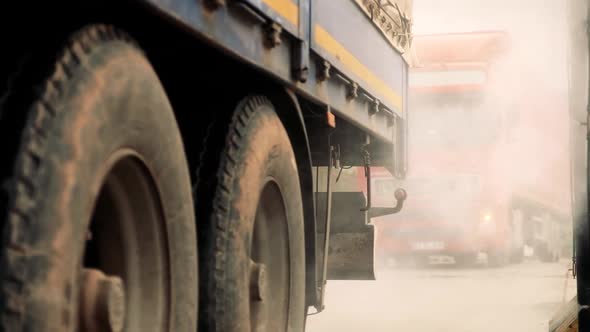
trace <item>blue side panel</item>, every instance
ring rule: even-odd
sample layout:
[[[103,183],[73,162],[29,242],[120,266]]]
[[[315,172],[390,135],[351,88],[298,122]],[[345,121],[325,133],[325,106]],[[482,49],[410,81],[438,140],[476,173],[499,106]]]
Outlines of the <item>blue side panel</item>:
[[[357,57],[362,67],[372,72],[382,82],[381,86],[399,95],[399,99],[403,101],[404,64],[399,55],[365,16],[352,0],[338,0],[339,7],[331,0],[298,0],[299,26],[295,34],[284,32],[281,44],[271,48],[265,46],[266,27],[270,19],[260,8],[265,8],[260,4],[269,3],[262,0],[228,1],[228,5],[212,10],[205,8],[202,0],[147,0],[155,9],[168,16],[194,33],[197,37],[235,59],[260,70],[283,84],[292,88],[299,94],[319,104],[330,106],[334,113],[358,126],[372,136],[391,145],[396,139],[396,134],[404,116],[402,109],[387,103],[385,98],[379,95],[379,90],[367,82],[363,82],[355,73],[316,45],[313,52],[310,48],[314,25],[323,24],[346,49]],[[331,15],[326,11],[323,15],[323,21],[312,21],[312,13],[315,9],[314,3],[323,5],[324,12],[334,6],[335,12]],[[328,60],[335,69],[329,79],[320,79],[324,59]],[[357,98],[349,98],[350,81],[358,82],[360,93]],[[306,82],[301,81],[292,74],[299,68],[306,68],[308,73]],[[332,18],[343,13],[347,14],[354,24],[360,24],[356,30],[350,22]],[[380,112],[375,113],[374,97],[381,100]],[[340,31],[339,28],[354,32],[354,38],[347,37],[344,30]],[[362,41],[364,46],[356,46],[355,40]],[[374,44],[371,49],[365,51],[361,48]],[[363,38],[359,31],[368,33]],[[331,20],[340,24],[330,25]]]
[[[304,84],[300,83],[297,86],[303,94],[313,99],[319,98],[322,103],[329,105],[336,114],[361,128],[365,128],[366,132],[386,142],[393,142],[395,129],[390,119],[391,115],[383,111],[377,114],[371,115],[372,104],[365,98],[358,98],[352,99],[348,98],[348,89],[347,85],[337,79],[333,78],[322,82],[317,78],[321,69],[317,66],[313,65],[316,61],[311,61],[309,80]]]
[[[403,68],[405,64],[401,56],[381,34],[381,33],[353,0],[338,1],[328,0],[313,0],[314,22],[319,24],[325,29],[370,70],[401,95],[402,87]]]
[[[353,0],[312,0],[312,29],[311,46],[312,50],[331,61],[333,66],[337,67],[342,72],[356,81],[365,89],[376,96],[384,103],[387,98],[373,90],[368,82],[363,83],[357,75],[343,64],[321,45],[317,43],[313,35],[315,25],[319,25],[343,46],[372,73],[400,96],[404,97],[404,70],[407,65],[400,54],[386,39],[378,29],[364,13]],[[393,109],[401,115],[403,110],[388,104],[388,108]]]
[[[291,81],[291,51],[284,45],[270,49],[263,46],[264,28],[263,24],[252,24],[252,16],[246,16],[245,11],[235,6],[214,11],[204,10],[201,1],[173,0],[152,0],[148,1],[161,11],[169,15],[190,29],[196,32],[209,43],[234,57],[257,67],[263,68],[274,76],[286,81]]]

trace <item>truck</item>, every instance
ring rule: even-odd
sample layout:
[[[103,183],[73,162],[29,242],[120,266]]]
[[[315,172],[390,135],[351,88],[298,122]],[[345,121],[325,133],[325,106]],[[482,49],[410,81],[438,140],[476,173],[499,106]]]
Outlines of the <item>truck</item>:
[[[504,107],[500,99],[492,97],[503,80],[497,70],[509,48],[509,37],[504,31],[477,31],[462,33],[415,35],[413,43],[417,61],[410,73],[410,104],[411,112],[409,141],[411,170],[404,184],[411,196],[403,211],[394,217],[385,217],[377,221],[379,246],[384,259],[391,258],[402,264],[413,262],[422,265],[439,258],[450,258],[458,264],[468,266],[476,263],[483,252],[491,265],[503,265],[508,262],[511,246],[505,183],[496,170],[495,160],[502,137]],[[398,181],[383,172],[374,177],[376,196],[387,196]]]
[[[490,266],[502,266],[512,262],[522,262],[527,251],[545,262],[554,262],[571,251],[571,220],[567,187],[569,172],[568,151],[559,147],[567,138],[567,123],[552,120],[567,109],[567,95],[550,90],[545,84],[524,78],[519,79],[520,84],[534,86],[534,90],[511,86],[510,80],[518,64],[509,33],[502,31],[476,31],[474,32],[414,36],[414,45],[417,61],[410,73],[410,107],[413,111],[410,123],[410,162],[413,166],[404,187],[413,195],[401,214],[383,219],[379,243],[385,259],[392,256],[400,263],[412,261],[424,264],[435,258],[452,258],[458,265],[469,266],[478,262],[483,252]],[[390,182],[393,187],[396,181],[383,172],[384,180],[375,177],[375,181]],[[544,129],[549,122],[554,122],[551,136],[547,136]],[[388,195],[386,190],[375,195]]]
[[[397,190],[387,206],[376,207],[359,190],[331,195],[335,174],[351,167],[362,167],[370,184],[370,167],[381,167],[400,180],[407,172],[408,67],[412,59],[412,0],[128,0],[2,4],[0,18],[3,60],[0,64],[0,132],[3,156],[0,166],[0,331],[303,331],[308,310],[323,311],[326,279],[373,279],[373,230],[368,221],[377,216],[399,212],[406,197],[404,190]]]
[[[570,192],[570,167],[569,150],[561,147],[568,143],[569,123],[560,116],[568,111],[568,97],[566,88],[555,89],[550,84],[532,77],[520,79],[521,84],[535,88],[511,89],[508,99],[507,107],[509,114],[505,119],[503,138],[498,145],[496,165],[497,179],[506,183],[505,189],[507,217],[511,228],[512,246],[511,258],[516,262],[522,261],[526,253],[544,262],[554,262],[566,257],[571,257],[572,221]],[[550,124],[551,135],[546,134]]]

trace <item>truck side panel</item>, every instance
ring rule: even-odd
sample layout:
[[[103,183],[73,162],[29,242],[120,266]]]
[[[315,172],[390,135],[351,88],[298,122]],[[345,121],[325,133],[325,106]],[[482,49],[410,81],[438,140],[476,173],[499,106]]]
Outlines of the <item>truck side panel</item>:
[[[404,68],[406,64],[401,56],[377,29],[369,17],[365,15],[354,1],[344,1],[312,0],[312,7],[313,14],[311,48],[350,78],[357,82],[360,86],[369,88],[381,102],[401,116],[403,111]]]
[[[300,95],[320,105],[329,106],[335,114],[351,122],[388,146],[390,157],[378,159],[383,161],[382,165],[391,168],[393,164],[393,144],[401,131],[396,129],[403,126],[404,90],[404,63],[400,54],[387,41],[371,20],[353,0],[338,1],[338,6],[327,0],[254,0],[232,1],[214,10],[204,5],[205,1],[173,0],[146,0],[153,8],[188,29],[199,38],[238,60],[257,68],[290,87]],[[270,23],[278,24],[282,28],[281,44],[270,47],[266,44]],[[324,59],[333,65],[330,71],[332,77],[322,79]],[[351,98],[350,91],[354,83],[358,84],[358,96]],[[293,73],[301,68],[307,74],[306,79],[302,79]],[[340,15],[346,19],[330,23],[333,14]],[[338,25],[347,26],[346,30],[338,31]],[[310,45],[314,45],[315,52],[310,51]],[[317,10],[317,16],[310,14]]]
[[[283,27],[287,31],[293,35],[303,39],[307,37],[301,33],[305,32],[299,30],[300,25],[305,24],[300,16],[301,9],[299,3],[304,3],[309,0],[244,0],[244,1],[260,11],[266,16]],[[309,15],[306,11],[304,16]]]
[[[238,59],[256,67],[263,69],[283,81],[291,81],[290,63],[291,55],[289,48],[281,45],[272,49],[263,46],[264,36],[264,24],[266,19],[254,10],[248,11],[249,7],[244,4],[235,5],[217,10],[207,10],[201,1],[173,0],[148,0],[156,9],[187,28],[193,32],[207,43]]]

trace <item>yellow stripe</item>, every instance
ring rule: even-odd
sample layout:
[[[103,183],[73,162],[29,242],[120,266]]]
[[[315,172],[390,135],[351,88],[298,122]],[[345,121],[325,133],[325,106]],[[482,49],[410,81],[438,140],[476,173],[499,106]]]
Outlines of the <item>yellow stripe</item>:
[[[263,0],[264,3],[269,7],[295,26],[298,27],[299,17],[299,9],[297,5],[290,0]]]
[[[366,67],[352,54],[323,28],[319,25],[315,25],[314,30],[314,38],[316,43],[337,59],[357,76],[368,84],[372,88],[373,88],[382,96],[387,99],[386,101],[398,108],[399,112],[403,110],[402,106],[403,104],[402,97],[393,90]]]

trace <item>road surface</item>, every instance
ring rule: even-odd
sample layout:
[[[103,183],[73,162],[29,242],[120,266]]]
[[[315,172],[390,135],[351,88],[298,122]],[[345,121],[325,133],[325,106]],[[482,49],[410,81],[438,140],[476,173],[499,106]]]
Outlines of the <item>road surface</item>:
[[[353,331],[388,332],[394,331],[413,332],[447,332],[488,332],[534,332],[547,331],[547,323],[564,299],[568,300],[575,296],[575,280],[566,277],[567,270],[571,263],[566,260],[556,263],[542,263],[531,259],[521,264],[498,268],[457,269],[450,265],[436,266],[420,269],[396,269],[377,271],[377,281],[328,281],[326,309],[322,314],[307,317],[307,332]]]

